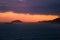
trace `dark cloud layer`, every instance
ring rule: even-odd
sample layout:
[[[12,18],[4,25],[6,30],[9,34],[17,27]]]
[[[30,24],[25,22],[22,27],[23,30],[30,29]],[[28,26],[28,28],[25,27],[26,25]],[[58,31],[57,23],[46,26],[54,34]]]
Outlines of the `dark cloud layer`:
[[[60,15],[60,0],[21,0],[23,1],[17,0],[0,0],[0,12],[13,11],[13,12],[22,13],[20,12],[25,13],[29,13],[33,14],[36,13],[49,14]]]

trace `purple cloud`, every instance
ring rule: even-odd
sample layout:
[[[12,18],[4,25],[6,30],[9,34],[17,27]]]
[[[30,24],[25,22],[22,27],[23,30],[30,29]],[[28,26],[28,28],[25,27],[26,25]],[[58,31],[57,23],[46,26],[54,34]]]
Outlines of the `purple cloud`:
[[[33,14],[37,13],[48,14],[60,15],[60,0],[0,0],[0,12],[11,11],[19,13],[29,13]]]

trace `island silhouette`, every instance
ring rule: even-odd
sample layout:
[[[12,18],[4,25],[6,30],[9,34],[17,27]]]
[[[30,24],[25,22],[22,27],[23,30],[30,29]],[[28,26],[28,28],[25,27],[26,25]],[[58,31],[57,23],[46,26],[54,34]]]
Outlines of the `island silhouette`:
[[[15,23],[21,23],[23,22],[19,20],[15,20],[11,22],[12,24]]]

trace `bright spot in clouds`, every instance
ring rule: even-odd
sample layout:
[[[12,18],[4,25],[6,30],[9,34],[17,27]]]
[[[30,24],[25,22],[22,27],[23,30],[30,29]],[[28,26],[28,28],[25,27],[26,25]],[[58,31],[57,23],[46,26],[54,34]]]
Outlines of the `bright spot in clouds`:
[[[23,2],[23,0],[18,0],[21,2]]]

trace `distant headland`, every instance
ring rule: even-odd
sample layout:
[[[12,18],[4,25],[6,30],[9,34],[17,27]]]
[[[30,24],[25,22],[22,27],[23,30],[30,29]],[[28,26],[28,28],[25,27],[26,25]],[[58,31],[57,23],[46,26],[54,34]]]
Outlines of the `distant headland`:
[[[47,21],[42,21],[43,22],[47,22],[56,23],[60,23],[60,17],[55,19]],[[37,23],[41,23],[41,21],[37,21],[39,22]]]

